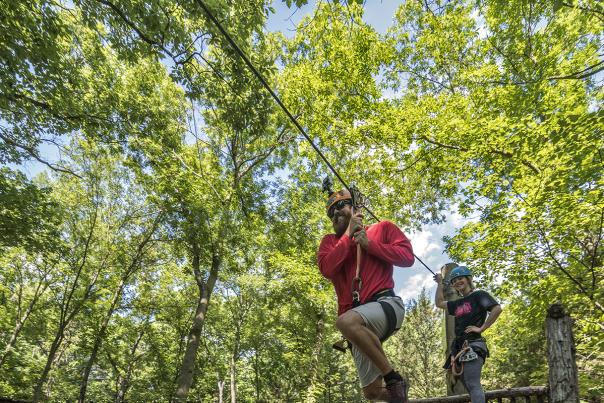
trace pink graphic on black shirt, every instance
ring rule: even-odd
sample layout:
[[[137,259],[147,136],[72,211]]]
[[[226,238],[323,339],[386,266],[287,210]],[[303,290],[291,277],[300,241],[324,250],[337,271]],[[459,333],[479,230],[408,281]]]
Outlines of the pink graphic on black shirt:
[[[455,317],[459,317],[463,315],[468,314],[472,312],[471,304],[468,302],[464,302],[464,303],[458,306],[455,310]]]

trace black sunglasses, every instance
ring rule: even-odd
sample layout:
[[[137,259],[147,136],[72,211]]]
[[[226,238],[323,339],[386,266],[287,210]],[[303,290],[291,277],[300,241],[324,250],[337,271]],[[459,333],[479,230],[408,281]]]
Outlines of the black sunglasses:
[[[342,199],[344,200],[340,200],[332,205],[329,209],[328,212],[328,216],[331,220],[332,219],[334,215],[336,209],[340,210],[341,209],[346,205],[352,205],[352,201],[349,199]]]

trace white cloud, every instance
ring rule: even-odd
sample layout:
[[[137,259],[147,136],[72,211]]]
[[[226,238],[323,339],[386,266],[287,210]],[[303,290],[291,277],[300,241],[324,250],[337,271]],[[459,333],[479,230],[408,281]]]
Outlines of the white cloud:
[[[422,258],[428,257],[436,251],[442,250],[442,246],[440,240],[441,236],[438,240],[431,230],[425,230],[412,234],[413,247],[415,254]]]
[[[460,215],[453,209],[451,212],[447,213],[445,222],[437,225],[433,224],[425,226],[421,231],[411,233],[407,235],[411,241],[415,255],[425,263],[432,271],[437,272],[445,264],[451,261],[451,258],[445,253],[442,239],[444,235],[452,236],[469,221],[474,221],[474,219],[466,219]],[[398,295],[405,300],[412,298],[416,298],[423,287],[427,289],[432,298],[435,291],[435,285],[432,279],[432,273],[428,271],[417,259],[411,268],[395,268],[394,273],[395,289]]]
[[[405,301],[418,296],[422,288],[427,288],[425,289],[430,290],[435,284],[430,273],[421,273],[413,275],[406,280],[403,285],[396,293],[399,296]]]
[[[453,209],[445,215],[445,222],[441,224],[432,224],[426,226],[420,231],[409,234],[415,255],[425,263],[431,270],[435,272],[443,265],[451,261],[444,249],[444,245],[442,240],[444,236],[452,236],[467,223],[471,221],[475,221],[475,219],[465,219]],[[423,265],[416,259],[416,263],[411,268],[428,272]]]

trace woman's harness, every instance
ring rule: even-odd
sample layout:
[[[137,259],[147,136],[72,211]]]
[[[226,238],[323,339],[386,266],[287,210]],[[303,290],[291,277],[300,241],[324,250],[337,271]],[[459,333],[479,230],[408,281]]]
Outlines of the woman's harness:
[[[463,338],[456,338],[452,344],[451,349],[450,362],[444,366],[450,368],[453,375],[455,376],[459,376],[463,374],[464,366],[465,362],[473,361],[479,357],[485,359],[488,355],[488,350],[484,351],[480,348],[473,349],[470,343],[473,342],[487,342],[484,338],[481,337],[476,339],[470,340]],[[463,341],[462,347],[458,347],[462,339]]]
[[[451,361],[451,370],[454,376],[460,376],[463,372],[464,367],[464,363],[470,361],[474,360],[478,358],[478,354],[474,351],[466,339],[461,349],[455,356],[451,355],[450,357]],[[457,363],[459,360],[461,368],[458,370]]]

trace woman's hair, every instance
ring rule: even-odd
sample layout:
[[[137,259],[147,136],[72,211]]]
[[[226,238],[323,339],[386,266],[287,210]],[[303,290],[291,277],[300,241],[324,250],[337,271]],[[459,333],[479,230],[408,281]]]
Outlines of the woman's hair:
[[[472,293],[476,288],[474,284],[471,276],[464,276],[468,281],[471,291]],[[461,297],[463,297],[462,293],[456,290],[457,294]]]

